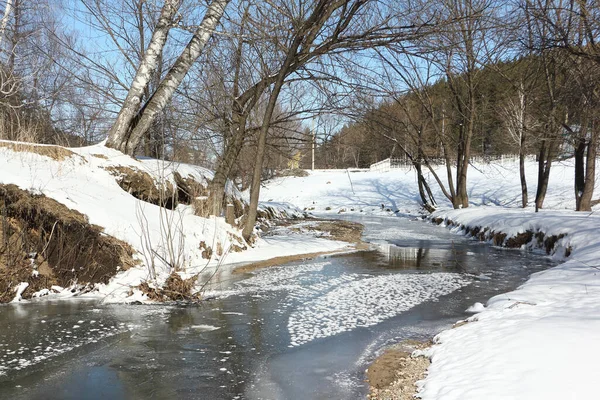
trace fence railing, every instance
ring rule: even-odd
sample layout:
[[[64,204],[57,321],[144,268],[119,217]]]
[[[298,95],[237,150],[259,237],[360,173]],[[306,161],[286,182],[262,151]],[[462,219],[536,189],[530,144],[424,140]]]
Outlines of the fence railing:
[[[393,169],[406,167],[412,165],[412,162],[407,158],[388,158],[370,165],[370,171],[379,172],[388,172]],[[500,164],[517,162],[519,159],[519,155],[515,154],[509,154],[505,155],[471,156],[470,163],[486,164],[493,163],[491,162]],[[441,157],[429,158],[428,160],[431,165],[441,165],[445,164],[445,159]],[[527,160],[535,158],[533,156],[527,156]]]

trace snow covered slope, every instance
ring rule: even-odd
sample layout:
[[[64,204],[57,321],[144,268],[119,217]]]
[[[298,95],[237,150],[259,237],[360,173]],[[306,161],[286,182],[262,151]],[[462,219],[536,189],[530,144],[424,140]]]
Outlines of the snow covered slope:
[[[320,213],[336,213],[340,211],[384,214],[397,211],[403,213],[417,211],[419,198],[415,172],[407,167],[386,172],[357,171],[355,172],[342,170],[328,171],[324,170],[310,171],[307,177],[282,177],[271,180],[261,192],[261,200],[268,200],[289,202],[300,208]],[[506,162],[502,164],[476,164],[468,170],[468,184],[469,200],[471,205],[494,205],[504,207],[519,207],[521,202],[518,166],[517,162]],[[545,208],[560,209],[574,209],[573,181],[574,167],[572,160],[556,163],[552,166],[548,192],[545,203]],[[526,167],[530,197],[534,197],[537,178],[537,163],[528,160]],[[451,207],[450,202],[445,198],[430,174],[426,173],[438,204],[443,207]],[[437,173],[445,183],[445,168],[437,167]]]
[[[571,248],[571,254],[564,263],[552,269],[535,274],[517,290],[496,296],[489,300],[485,309],[469,319],[470,323],[441,333],[435,339],[436,345],[425,353],[432,358],[428,376],[421,384],[422,388],[420,394],[423,399],[467,399],[598,399],[597,378],[597,361],[600,357],[600,233],[600,214],[542,210],[538,213],[516,210],[499,210],[495,207],[470,210],[456,210],[437,212],[435,217],[446,218],[466,226],[485,226],[495,231],[514,235],[528,230],[545,232],[547,236],[567,235],[557,242],[556,257],[562,257],[564,249]]]
[[[305,237],[301,240],[261,239],[251,248],[243,241],[239,230],[227,224],[223,218],[204,218],[194,215],[192,206],[180,204],[172,211],[138,199],[120,187],[117,181],[118,169],[129,169],[148,174],[157,186],[175,184],[175,173],[202,183],[212,179],[212,172],[197,166],[153,160],[137,160],[102,145],[68,149],[56,146],[44,146],[4,141],[0,141],[0,184],[14,184],[23,189],[50,197],[65,205],[86,215],[90,223],[103,227],[104,232],[128,243],[136,250],[140,265],[118,274],[107,286],[101,287],[99,293],[111,301],[132,301],[145,299],[138,290],[131,296],[131,288],[147,280],[155,281],[159,286],[173,271],[172,265],[177,264],[183,279],[199,274],[203,277],[210,277],[215,268],[228,264],[260,260],[278,256],[339,249],[346,247],[347,243]],[[228,195],[239,199],[242,195],[231,184],[228,188]],[[212,249],[212,257],[209,261],[201,255],[208,246]],[[293,207],[287,205],[288,212],[293,212]],[[233,252],[242,248],[248,251]]]

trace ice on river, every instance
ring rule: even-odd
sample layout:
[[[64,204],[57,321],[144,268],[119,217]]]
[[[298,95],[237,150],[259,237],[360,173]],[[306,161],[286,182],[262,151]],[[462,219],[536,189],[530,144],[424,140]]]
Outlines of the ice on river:
[[[71,324],[58,320],[49,322],[42,321],[47,327],[40,335],[19,341],[12,338],[12,345],[8,345],[6,335],[0,334],[0,376],[5,375],[10,371],[18,371],[46,361],[52,358],[86,345],[99,342],[131,329],[125,323],[97,323],[93,320],[88,322],[79,321],[78,324]]]
[[[316,339],[330,336],[361,327],[373,326],[383,321],[426,301],[431,300],[450,293],[466,285],[470,282],[457,274],[447,273],[433,273],[431,274],[405,274],[385,275],[359,279],[338,287],[325,294],[307,303],[298,310],[292,313],[289,319],[288,326],[292,346],[299,345]]]
[[[265,295],[277,291],[287,292],[275,312],[284,315],[289,314],[287,325],[290,337],[290,346],[297,346],[319,338],[324,338],[361,327],[372,326],[397,315],[423,302],[433,300],[469,284],[470,280],[456,273],[392,274],[387,273],[379,275],[343,272],[342,274],[328,273],[329,261],[301,265],[270,268],[258,271],[252,277],[237,283],[238,294],[250,292]]]

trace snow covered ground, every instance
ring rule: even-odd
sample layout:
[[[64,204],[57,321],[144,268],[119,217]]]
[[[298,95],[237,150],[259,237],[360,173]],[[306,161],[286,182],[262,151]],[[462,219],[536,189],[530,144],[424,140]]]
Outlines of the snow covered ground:
[[[435,339],[436,344],[424,353],[433,359],[427,378],[419,384],[421,398],[435,400],[523,399],[532,400],[561,399],[600,399],[597,387],[597,361],[600,355],[600,213],[574,213],[573,165],[570,160],[553,165],[545,208],[536,214],[532,208],[519,209],[520,191],[517,164],[493,165],[477,165],[469,170],[470,208],[461,210],[452,210],[437,188],[431,184],[441,208],[433,217],[448,218],[458,225],[487,227],[510,237],[528,230],[556,236],[565,235],[556,243],[554,257],[564,262],[553,269],[535,274],[517,290],[493,297],[485,306],[475,305],[471,310],[478,311],[465,325],[440,333]],[[320,213],[409,214],[418,212],[418,195],[414,173],[408,170],[396,170],[388,173],[315,171],[305,178],[280,178],[271,182],[263,193],[267,199],[290,202],[301,208]],[[536,165],[530,161],[527,166],[530,198],[534,196],[536,181]],[[567,247],[571,253],[568,258],[563,258]],[[457,234],[464,232],[455,227]]]
[[[428,376],[421,384],[420,396],[425,399],[598,399],[595,383],[595,367],[600,356],[600,243],[600,217],[595,213],[578,213],[571,211],[574,207],[572,161],[566,161],[553,165],[545,207],[540,213],[520,209],[520,185],[516,163],[476,165],[469,169],[469,192],[471,207],[453,211],[433,182],[432,187],[440,208],[435,217],[448,218],[460,225],[486,227],[509,236],[529,230],[547,235],[566,235],[557,242],[555,257],[562,258],[569,247],[571,255],[559,266],[534,275],[520,289],[491,298],[485,306],[474,306],[475,314],[468,324],[441,333],[427,354],[433,361]],[[91,223],[103,226],[106,232],[132,245],[138,252],[142,265],[120,273],[107,285],[99,289],[100,294],[114,301],[124,301],[130,288],[148,277],[148,246],[143,244],[146,236],[154,250],[166,254],[162,225],[167,217],[178,226],[185,252],[185,276],[203,271],[209,275],[219,264],[226,271],[225,265],[286,255],[342,249],[348,244],[299,234],[264,237],[249,251],[214,256],[210,261],[202,259],[199,244],[202,240],[215,248],[218,241],[225,250],[239,239],[239,231],[230,227],[220,218],[205,219],[194,215],[188,205],[166,213],[152,204],[141,202],[120,188],[106,166],[131,166],[147,172],[158,181],[171,181],[174,171],[195,176],[198,180],[210,178],[210,170],[179,164],[164,165],[150,160],[135,160],[102,146],[73,149],[74,154],[61,161],[42,155],[0,146],[0,183],[13,183],[24,189],[44,194],[87,215]],[[272,180],[262,192],[262,200],[280,209],[283,202],[318,214],[402,215],[419,213],[418,195],[414,172],[407,168],[386,173],[333,171],[313,171],[306,177],[288,177]],[[314,318],[315,333],[298,332],[291,318],[290,333],[298,344],[312,340],[331,328],[322,316],[328,305],[311,304],[306,313],[299,313],[296,319]],[[536,164],[527,162],[530,197],[535,193]],[[169,268],[158,260],[157,264],[159,279],[169,275]],[[377,316],[369,315],[367,322],[376,320]],[[399,293],[387,293],[392,297],[400,297]]]
[[[0,141],[0,184],[14,184],[23,189],[48,196],[88,217],[90,223],[103,227],[106,233],[126,242],[136,250],[140,265],[121,272],[107,285],[99,285],[94,295],[99,295],[111,302],[145,300],[144,294],[134,289],[132,296],[129,289],[151,278],[148,266],[155,264],[157,284],[164,282],[171,272],[168,262],[177,257],[182,269],[181,274],[184,279],[200,273],[199,286],[214,273],[217,268],[225,274],[231,271],[230,265],[284,256],[322,251],[333,251],[348,248],[348,243],[319,238],[309,235],[295,235],[285,238],[272,236],[261,239],[250,249],[237,253],[229,251],[232,245],[245,246],[239,230],[228,225],[223,218],[204,218],[194,215],[192,206],[180,205],[172,211],[139,200],[121,188],[109,170],[115,167],[127,167],[148,173],[159,184],[174,183],[174,173],[178,172],[182,177],[192,176],[198,183],[212,178],[212,172],[197,166],[153,160],[137,160],[102,145],[68,149],[64,159],[29,151],[28,144]],[[265,205],[278,211],[299,212],[288,204],[269,203]],[[213,249],[211,261],[202,257],[201,241]],[[230,196],[243,197],[232,185],[228,189]],[[222,247],[222,256],[215,250]]]
[[[419,198],[415,172],[407,167],[386,172],[327,170],[310,171],[307,177],[282,177],[271,180],[261,192],[261,199],[288,202],[300,208],[321,214],[326,213],[350,212],[368,214],[388,214],[398,211],[402,213],[414,213],[418,211],[418,202]],[[518,164],[513,161],[497,164],[477,164],[468,169],[468,187],[470,205],[485,205],[514,208],[521,204]],[[574,167],[572,159],[554,164],[551,170],[549,189],[544,206],[549,209],[574,209],[574,198],[573,181]],[[530,199],[535,196],[537,173],[537,163],[531,160],[526,163],[526,168]],[[429,173],[425,173],[438,203],[442,207],[450,208],[451,204],[444,196]],[[437,167],[437,173],[445,183],[445,168]]]

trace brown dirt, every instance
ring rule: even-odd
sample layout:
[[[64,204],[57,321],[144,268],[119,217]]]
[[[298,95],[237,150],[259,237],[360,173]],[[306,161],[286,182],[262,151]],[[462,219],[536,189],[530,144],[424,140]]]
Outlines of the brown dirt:
[[[197,181],[190,177],[183,177],[177,172],[175,172],[174,175],[175,182],[177,186],[177,196],[178,202],[185,204],[192,204],[193,200],[197,197],[203,196],[207,196],[208,192],[206,186]]]
[[[476,226],[474,227],[464,226],[463,228],[466,234],[474,237],[481,241],[486,241],[491,240],[493,245],[510,248],[519,248],[523,245],[530,243],[535,240],[535,246],[542,248],[549,254],[553,252],[557,242],[566,236],[565,234],[547,236],[544,232],[539,231],[535,232],[529,230],[512,237],[507,237],[506,233],[490,231],[487,227]],[[569,257],[573,249],[570,246],[565,249],[564,257]],[[441,224],[444,220],[440,218],[433,218],[431,223]],[[448,226],[455,225],[453,221],[447,219],[446,223]]]
[[[361,238],[364,226],[358,223],[338,220],[320,220],[308,229],[328,233],[330,235],[322,237],[334,240],[345,241],[351,243],[357,244],[362,242]]]
[[[414,350],[423,349],[430,346],[430,342],[421,342],[408,340],[400,343],[389,348],[370,365],[366,373],[368,382],[370,387],[369,399],[376,399],[413,400],[417,389],[415,383],[425,377],[426,371],[430,364],[430,360],[423,356],[413,357],[411,355]]]
[[[296,255],[275,257],[270,259],[256,262],[239,267],[234,269],[233,273],[245,273],[253,271],[258,269],[277,266],[291,262],[312,259],[324,255],[336,254],[342,251],[325,251],[323,252],[319,252],[300,254]]]
[[[521,233],[516,236],[512,237],[507,240],[505,245],[509,248],[519,248],[523,245],[529,243],[533,238],[533,232],[531,231],[527,231],[522,233]]]
[[[361,241],[361,236],[364,228],[361,224],[352,222],[337,220],[316,220],[307,229],[329,234],[322,236],[326,239],[345,241],[354,245],[355,249],[367,249],[369,245]],[[344,250],[329,251],[309,253],[287,256],[276,257],[266,260],[260,261],[242,266],[235,269],[233,273],[246,273],[257,269],[282,265],[291,262],[315,258],[324,255],[330,255],[343,252]],[[284,221],[279,224],[289,226],[291,230],[300,230],[300,228],[295,228],[293,222],[289,221]]]
[[[544,247],[546,251],[547,254],[551,254],[558,240],[559,240],[566,236],[564,234],[560,234],[558,235],[546,236],[545,240],[544,241]]]
[[[90,224],[84,215],[42,195],[33,195],[13,185],[0,185],[0,302],[9,300],[14,294],[14,287],[20,282],[26,281],[31,284],[23,294],[23,298],[28,298],[36,291],[54,284],[68,286],[76,282],[80,284],[107,282],[119,269],[126,269],[133,265],[133,249],[127,244],[103,233],[102,228]],[[35,264],[39,273],[37,277],[31,275]]]
[[[176,206],[177,202],[175,190],[169,181],[164,187],[159,187],[152,177],[146,172],[136,168],[121,166],[110,166],[105,168],[109,172],[116,177],[117,182],[121,188],[129,193],[137,199],[157,205],[163,206],[167,208],[172,209]]]
[[[504,244],[507,234],[505,233],[496,233],[492,232],[492,241],[495,246],[500,246],[501,248]]]
[[[0,147],[4,147],[16,152],[22,152],[33,153],[51,158],[58,161],[62,161],[71,157],[78,157],[82,160],[86,160],[85,159],[68,149],[63,147],[51,145],[39,145],[27,143],[3,142],[0,141]]]
[[[192,292],[192,290],[198,277],[193,277],[185,280],[181,278],[181,276],[174,271],[167,279],[162,288],[153,288],[146,282],[144,282],[137,287],[147,295],[150,300],[159,302],[172,301],[178,301],[195,302],[201,299],[200,294]]]

